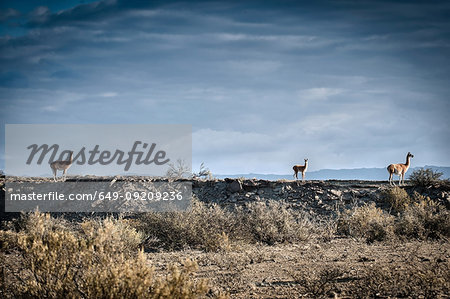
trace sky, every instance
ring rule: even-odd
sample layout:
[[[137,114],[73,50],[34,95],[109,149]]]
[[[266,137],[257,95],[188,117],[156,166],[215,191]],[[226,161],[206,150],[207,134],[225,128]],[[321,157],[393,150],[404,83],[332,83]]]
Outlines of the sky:
[[[301,164],[308,157],[310,170],[373,167],[385,167],[391,163],[404,163],[407,151],[414,154],[413,167],[427,165],[450,166],[450,119],[447,114],[450,110],[450,1],[144,1],[140,0],[72,1],[6,1],[0,3],[0,170],[5,166],[5,124],[192,124],[192,167],[195,172],[202,162],[215,174],[258,173],[286,174],[292,172],[292,165]]]

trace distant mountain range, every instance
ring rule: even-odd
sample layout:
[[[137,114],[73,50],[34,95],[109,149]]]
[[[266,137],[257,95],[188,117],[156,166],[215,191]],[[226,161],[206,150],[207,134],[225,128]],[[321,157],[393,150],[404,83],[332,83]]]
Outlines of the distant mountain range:
[[[323,169],[316,171],[308,171],[306,174],[306,180],[364,180],[383,181],[388,180],[389,175],[386,168],[357,168],[355,169]],[[256,173],[238,174],[214,174],[213,176],[218,179],[231,178],[237,178],[242,177],[251,179],[278,180],[282,179],[293,180],[293,171],[292,174],[260,174]],[[410,168],[407,173],[406,178],[407,180],[409,176],[415,169],[428,168],[443,173],[441,179],[450,179],[450,167],[436,166],[427,166]],[[125,173],[120,175],[133,176],[131,175],[139,176],[139,174],[129,173]],[[47,173],[41,175],[41,177],[51,177],[54,175]],[[398,180],[398,176],[394,176],[394,180]],[[60,172],[57,176],[61,176]],[[301,174],[298,175],[301,179]]]
[[[375,180],[373,181],[388,180],[389,175],[386,168],[358,168],[354,169],[324,169],[316,171],[306,172],[306,180],[329,180],[333,179],[340,180]],[[241,174],[214,174],[214,177],[219,179],[228,178],[240,178],[238,177],[252,178],[268,180],[277,180],[284,179],[293,180],[293,171],[292,174],[281,175],[279,174],[259,174],[255,173]],[[442,179],[450,179],[450,167],[432,166],[425,166],[423,167],[418,167],[410,168],[407,173],[406,178],[416,169],[427,168],[443,173]],[[394,176],[394,179],[398,180],[398,176]]]

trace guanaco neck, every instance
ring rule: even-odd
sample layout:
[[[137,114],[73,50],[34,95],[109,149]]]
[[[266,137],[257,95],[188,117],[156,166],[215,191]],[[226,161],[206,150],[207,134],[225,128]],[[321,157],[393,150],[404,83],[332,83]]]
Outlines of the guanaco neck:
[[[72,163],[73,161],[73,152],[71,152],[69,162]]]
[[[411,158],[408,154],[407,156],[405,165],[408,169],[410,165],[410,158]]]

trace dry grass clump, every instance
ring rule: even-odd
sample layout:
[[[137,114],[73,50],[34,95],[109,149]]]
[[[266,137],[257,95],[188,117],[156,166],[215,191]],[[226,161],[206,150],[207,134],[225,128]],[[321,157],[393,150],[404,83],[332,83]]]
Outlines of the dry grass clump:
[[[411,199],[407,192],[403,189],[397,186],[395,186],[396,187],[386,189],[382,193],[382,198],[384,202],[388,203],[395,212],[401,212],[405,210],[410,204],[411,203]]]
[[[238,216],[240,220],[242,230],[250,236],[253,242],[260,242],[271,245],[277,243],[299,241],[307,239],[309,237],[312,225],[306,214],[288,209],[287,203],[276,201],[268,201],[267,203],[261,202],[255,202],[249,203],[243,208],[238,210]]]
[[[190,279],[190,274],[195,268],[195,263],[187,262],[181,270],[173,265],[171,274],[164,278],[156,278],[153,269],[142,250],[137,249],[142,236],[120,219],[93,220],[84,222],[78,230],[62,225],[63,221],[56,220],[47,214],[36,212],[25,216],[23,229],[16,231],[1,231],[0,239],[3,245],[0,253],[2,266],[0,292],[3,297],[85,298],[196,298],[208,291],[205,280],[195,283]]]
[[[242,243],[252,243],[259,242],[270,244],[303,240],[308,236],[311,225],[306,216],[288,209],[285,203],[271,201],[267,203],[249,203],[244,207],[231,210],[226,209],[214,204],[208,205],[197,200],[193,200],[189,210],[182,212],[174,212],[158,213],[152,212],[141,214],[136,228],[145,232],[149,239],[154,240],[154,245],[170,250],[179,250],[187,247],[202,249],[208,251],[227,251],[233,249],[233,244]]]
[[[396,234],[402,237],[422,239],[422,240],[429,239],[437,239],[450,236],[450,215],[449,211],[434,201],[427,197],[414,193],[414,203],[407,207],[404,212],[400,215],[395,227]]]
[[[368,242],[381,241],[389,239],[393,234],[394,217],[385,212],[379,208],[377,208],[373,202],[371,204],[353,208],[353,209],[343,211],[339,216],[337,222],[337,233],[340,234],[357,238],[363,238]]]
[[[178,250],[187,247],[192,247],[212,251],[226,250],[230,248],[229,236],[236,237],[236,219],[232,213],[214,204],[209,206],[197,200],[193,199],[190,207],[187,211],[181,212],[177,211],[160,213],[156,212],[150,212],[140,215],[137,223],[136,228],[143,231],[149,238],[154,240],[154,246],[161,247],[170,250]]]

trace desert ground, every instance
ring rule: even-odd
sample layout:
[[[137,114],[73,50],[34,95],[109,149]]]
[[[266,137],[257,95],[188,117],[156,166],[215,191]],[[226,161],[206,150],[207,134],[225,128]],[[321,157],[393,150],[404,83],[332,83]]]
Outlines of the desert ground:
[[[37,212],[28,214],[2,213],[1,246],[1,296],[6,298],[23,297],[57,297],[89,298],[100,297],[123,298],[131,297],[138,298],[447,298],[450,291],[450,231],[449,198],[450,191],[448,180],[424,183],[412,181],[403,187],[390,187],[387,182],[351,181],[270,181],[239,179],[224,180],[192,180],[193,202],[187,212],[100,214],[53,213],[49,215]],[[151,182],[151,178],[103,177],[95,180],[122,180]],[[92,180],[92,178],[68,177],[68,180]],[[19,178],[24,181],[48,180],[40,178]],[[3,178],[2,182],[3,198],[5,187]]]
[[[279,244],[271,246],[257,245],[247,246],[225,253],[215,253],[190,250],[154,253],[149,256],[159,273],[165,273],[167,264],[177,262],[179,263],[188,258],[196,260],[199,266],[195,277],[208,279],[212,286],[212,293],[228,293],[231,298],[325,298],[329,297],[346,298],[403,297],[444,298],[448,295],[450,276],[449,268],[450,248],[448,242],[396,242],[385,244],[371,244],[351,239],[336,238],[327,242],[306,242],[298,244]]]

